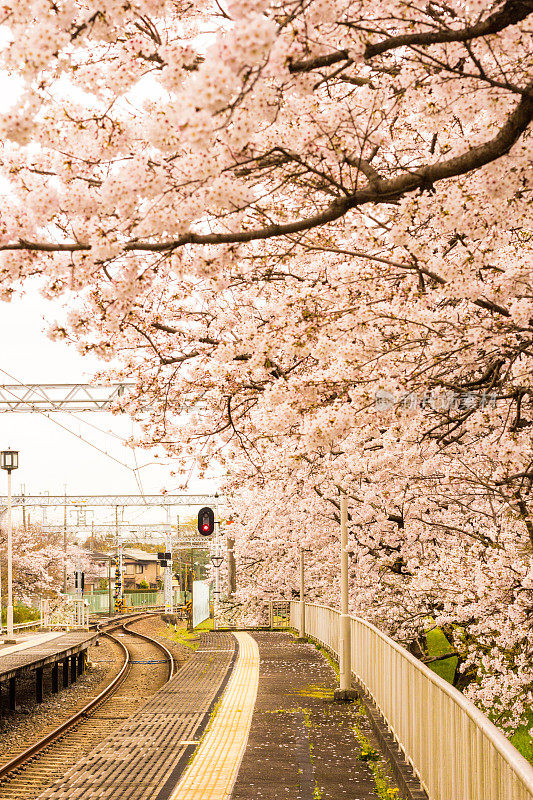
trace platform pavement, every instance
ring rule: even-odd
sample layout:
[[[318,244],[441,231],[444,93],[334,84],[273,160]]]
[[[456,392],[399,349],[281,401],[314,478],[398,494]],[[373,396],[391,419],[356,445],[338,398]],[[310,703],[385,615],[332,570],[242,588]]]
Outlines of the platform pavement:
[[[297,641],[291,634],[279,632],[236,632],[203,634],[199,649],[175,677],[86,759],[70,769],[64,777],[41,793],[38,800],[101,800],[265,800],[376,800],[377,794],[372,765],[365,758],[380,755],[368,749],[370,726],[359,703],[338,704],[332,700],[336,681],[331,665],[312,644]],[[386,797],[400,798],[392,782]],[[361,732],[367,739],[362,751]]]
[[[370,763],[361,759],[362,747],[355,729],[363,733],[367,740],[372,736],[367,720],[359,703],[335,703],[332,696],[338,682],[331,665],[313,644],[297,641],[289,633],[261,632],[252,634],[259,647],[260,661],[259,688],[247,746],[231,796],[232,800],[314,800],[377,800],[376,785]],[[393,791],[389,797],[398,797]]]
[[[42,643],[50,641],[64,635],[64,631],[45,632],[39,631],[26,632],[23,634],[16,634],[16,643],[12,645],[11,640],[0,640],[0,657],[29,648]]]

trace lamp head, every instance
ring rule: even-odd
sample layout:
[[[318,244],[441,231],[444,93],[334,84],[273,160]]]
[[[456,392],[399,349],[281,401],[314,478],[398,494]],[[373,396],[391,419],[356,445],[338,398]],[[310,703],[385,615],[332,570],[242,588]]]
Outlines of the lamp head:
[[[18,451],[13,451],[9,449],[0,452],[0,467],[3,469],[8,471],[8,473],[18,468]]]

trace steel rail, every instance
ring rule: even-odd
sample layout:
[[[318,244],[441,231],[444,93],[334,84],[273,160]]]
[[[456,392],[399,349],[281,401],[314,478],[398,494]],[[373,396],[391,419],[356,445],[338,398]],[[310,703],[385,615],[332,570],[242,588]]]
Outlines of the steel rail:
[[[167,682],[171,680],[175,672],[175,664],[174,659],[172,654],[164,644],[152,638],[145,634],[140,633],[136,631],[133,631],[126,626],[131,623],[122,623],[123,630],[129,633],[132,633],[138,637],[144,639],[149,642],[157,644],[158,647],[163,650],[167,657],[169,665],[169,675]]]
[[[0,778],[4,777],[25,763],[34,756],[43,751],[51,744],[58,739],[109,698],[114,695],[125,680],[131,668],[131,659],[127,647],[118,639],[106,631],[101,631],[101,635],[106,636],[118,645],[123,650],[124,662],[118,674],[113,679],[96,697],[91,700],[82,708],[58,726],[48,734],[32,744],[28,748],[0,767]],[[163,650],[169,663],[169,675],[167,682],[174,675],[174,660],[169,650],[160,642],[146,635],[131,630],[126,627],[128,621],[119,621],[112,629],[113,631],[120,627],[126,632],[150,642]],[[137,619],[149,615],[138,615]]]

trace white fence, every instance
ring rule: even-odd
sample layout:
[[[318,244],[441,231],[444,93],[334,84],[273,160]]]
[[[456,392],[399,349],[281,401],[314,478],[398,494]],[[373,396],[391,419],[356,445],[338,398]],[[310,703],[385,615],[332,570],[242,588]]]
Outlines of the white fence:
[[[488,718],[457,690],[371,624],[359,618],[351,617],[351,653],[353,674],[372,697],[431,800],[533,800],[533,768],[518,752]],[[306,633],[338,655],[339,651],[339,611],[315,604],[305,604]],[[291,625],[299,627],[300,602],[291,602]]]
[[[164,591],[154,591],[152,592],[125,592],[123,600],[125,609],[136,609],[146,607],[165,606]],[[114,601],[112,598],[112,607],[110,612],[109,611],[109,595],[107,591],[99,592],[84,594],[83,599],[89,609],[89,613],[110,613],[114,613]],[[179,598],[179,592],[174,591],[174,605],[178,604]],[[75,594],[69,594],[68,596],[74,599],[79,599],[79,595]]]
[[[51,599],[41,599],[41,615],[40,624],[42,628],[71,630],[72,629],[89,629],[89,613],[86,602],[82,599],[76,599],[65,595],[61,595],[57,598]]]
[[[202,581],[194,581],[193,590],[193,607],[192,611],[193,617],[193,627],[195,627],[205,620],[209,618],[210,614],[210,606],[209,599],[210,593],[209,584],[205,583]]]

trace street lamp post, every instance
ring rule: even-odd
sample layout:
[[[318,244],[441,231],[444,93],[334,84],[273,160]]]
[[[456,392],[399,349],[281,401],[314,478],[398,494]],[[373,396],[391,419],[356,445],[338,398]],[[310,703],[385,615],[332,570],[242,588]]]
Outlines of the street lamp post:
[[[0,453],[0,467],[8,472],[8,493],[7,516],[8,540],[8,593],[7,616],[7,635],[9,639],[13,639],[13,607],[12,584],[12,515],[11,472],[18,467],[18,451],[7,450]]]
[[[213,627],[215,631],[217,628],[218,605],[219,597],[219,592],[217,580],[219,573],[220,567],[223,561],[223,556],[217,552],[210,557],[211,562],[215,569],[215,573],[216,577],[215,582],[215,591],[214,610],[214,614]]]

